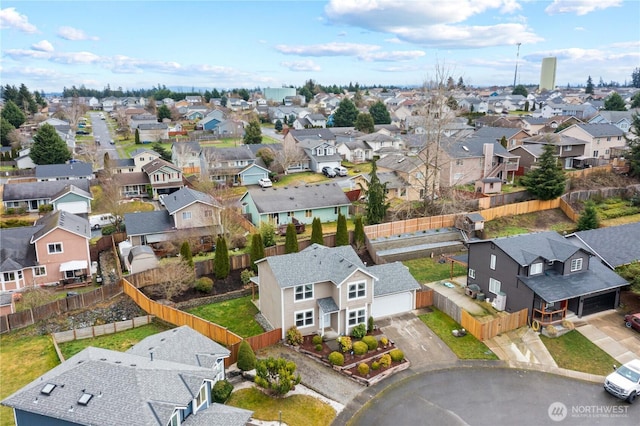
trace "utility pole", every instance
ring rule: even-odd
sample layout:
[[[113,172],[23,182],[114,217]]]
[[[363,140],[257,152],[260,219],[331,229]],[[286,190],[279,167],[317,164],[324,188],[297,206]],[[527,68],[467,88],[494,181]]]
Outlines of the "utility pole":
[[[518,42],[517,45],[517,57],[516,61],[514,79],[513,84],[513,88],[515,88],[516,84],[518,68],[519,54],[520,47],[522,43]]]

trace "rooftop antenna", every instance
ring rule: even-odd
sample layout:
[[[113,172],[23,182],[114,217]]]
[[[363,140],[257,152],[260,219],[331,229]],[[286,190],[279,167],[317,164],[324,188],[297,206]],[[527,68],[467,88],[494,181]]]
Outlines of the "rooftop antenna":
[[[515,68],[515,72],[514,77],[513,86],[515,89],[517,76],[518,69],[519,53],[520,47],[522,43],[518,42],[517,45],[517,56]]]

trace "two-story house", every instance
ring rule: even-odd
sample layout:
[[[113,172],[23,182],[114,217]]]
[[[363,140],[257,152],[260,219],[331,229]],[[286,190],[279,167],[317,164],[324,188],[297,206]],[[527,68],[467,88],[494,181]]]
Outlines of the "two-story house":
[[[201,169],[200,166],[200,154],[201,148],[199,142],[195,141],[191,141],[189,142],[179,142],[173,143],[171,148],[172,158],[172,163],[181,169],[184,174],[200,174]]]
[[[252,185],[257,184],[259,179],[264,178],[269,176],[269,170],[255,163],[257,158],[253,151],[246,145],[236,147],[227,147],[223,148],[215,147],[202,147],[200,151],[200,170],[212,181],[223,184],[240,185]]]
[[[566,317],[569,310],[579,317],[618,306],[620,288],[628,283],[609,268],[586,248],[575,245],[554,231],[549,231],[485,240],[469,241],[467,285],[476,284],[497,309],[516,312],[527,308],[529,320],[535,320],[544,325],[560,321]]]
[[[314,244],[300,252],[278,256],[269,256],[258,261],[258,276],[253,280],[259,284],[260,292],[259,309],[272,326],[283,329],[281,337],[285,337],[286,330],[293,326],[297,327],[303,335],[317,334],[331,338],[340,334],[349,335],[352,329],[359,324],[366,324],[369,317],[379,318],[410,311],[415,308],[415,293],[420,286],[401,263],[393,263],[368,267],[363,263],[350,245],[331,248]]]
[[[553,145],[556,149],[555,155],[562,166],[566,169],[570,169],[575,167],[575,162],[583,159],[586,142],[560,133],[548,133],[534,136],[522,140],[522,145],[517,146],[509,149],[509,152],[520,157],[519,165],[527,171],[536,166],[537,161],[542,153],[544,145]]]
[[[418,201],[437,195],[439,188],[439,169],[432,163],[431,159],[426,158],[419,154],[409,156],[401,154],[390,154],[376,161],[377,166],[379,171],[378,176],[383,183],[387,183],[387,199],[396,198],[404,200]],[[395,180],[391,175],[395,175]],[[367,182],[370,180],[366,177]],[[364,186],[368,187],[368,183]]]
[[[215,383],[225,378],[223,359],[229,356],[229,350],[184,325],[146,338],[124,353],[90,346],[54,368],[2,401],[3,405],[13,408],[14,418],[17,426],[39,424],[74,425],[83,424],[101,426],[112,425],[126,419],[129,424],[175,426],[195,424],[240,426],[248,424],[252,415],[251,411],[215,403],[212,394]]]
[[[624,132],[619,128],[612,124],[604,123],[598,123],[594,124],[575,124],[557,133],[569,136],[585,141],[587,143],[585,147],[585,156],[608,161],[611,157],[611,150],[614,148],[621,148],[625,146],[626,142],[624,136]]]
[[[0,282],[2,291],[14,291],[36,286],[52,286],[73,283],[84,283],[91,280],[89,245],[91,230],[88,220],[64,211],[56,211],[40,218],[34,226],[0,229],[0,237],[2,244],[0,251]]]

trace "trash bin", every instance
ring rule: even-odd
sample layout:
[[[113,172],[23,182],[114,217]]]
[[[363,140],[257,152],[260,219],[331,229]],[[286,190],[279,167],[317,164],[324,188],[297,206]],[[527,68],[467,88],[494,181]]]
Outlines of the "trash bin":
[[[80,294],[77,292],[67,292],[67,293],[66,297],[70,297],[77,296]]]
[[[480,287],[479,286],[475,284],[471,284],[465,288],[465,294],[473,299],[475,299],[477,297],[477,293],[480,291]]]
[[[484,301],[485,299],[485,294],[481,292],[477,293],[476,299],[479,301]]]

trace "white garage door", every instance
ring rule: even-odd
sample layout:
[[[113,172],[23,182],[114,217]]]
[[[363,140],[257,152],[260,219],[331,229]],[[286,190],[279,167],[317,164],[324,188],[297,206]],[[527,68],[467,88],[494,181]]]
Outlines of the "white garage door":
[[[413,310],[412,295],[410,292],[396,294],[378,297],[375,297],[372,306],[372,316],[376,319],[387,316],[389,316],[407,312]]]
[[[87,203],[83,201],[77,201],[75,202],[67,202],[58,204],[58,209],[67,212],[75,214],[88,213]]]

